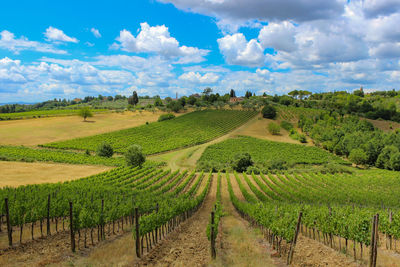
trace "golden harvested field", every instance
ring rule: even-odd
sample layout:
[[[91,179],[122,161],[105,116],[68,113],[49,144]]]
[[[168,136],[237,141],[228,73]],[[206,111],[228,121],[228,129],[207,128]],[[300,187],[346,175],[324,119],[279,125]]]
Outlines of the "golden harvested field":
[[[156,121],[163,112],[151,112],[143,111],[142,113],[136,112],[112,113],[96,114],[86,122],[83,122],[82,118],[77,116],[71,116],[55,117],[35,119],[18,120],[8,121],[0,121],[0,145],[20,145],[33,146],[50,142],[63,140],[92,135],[133,127],[149,122]]]
[[[6,186],[16,187],[22,185],[31,184],[48,183],[61,182],[80,178],[96,174],[110,169],[113,167],[97,166],[76,165],[62,164],[36,163],[15,162],[0,161],[0,188]]]

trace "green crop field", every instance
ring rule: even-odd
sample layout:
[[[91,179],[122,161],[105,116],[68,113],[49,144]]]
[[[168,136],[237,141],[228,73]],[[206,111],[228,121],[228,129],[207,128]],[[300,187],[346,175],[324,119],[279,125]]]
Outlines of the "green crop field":
[[[241,153],[249,153],[256,165],[263,166],[267,162],[273,160],[285,160],[285,161],[297,164],[321,164],[329,162],[348,163],[337,156],[318,148],[297,144],[284,143],[258,139],[256,138],[244,136],[239,136],[239,137],[226,140],[222,142],[207,147],[200,159],[198,163],[210,161],[220,164],[224,167],[228,166],[236,154]]]
[[[77,164],[97,165],[114,166],[119,166],[124,164],[124,157],[119,157],[109,158],[92,155],[87,155],[83,153],[76,153],[62,150],[46,149],[34,149],[21,146],[0,146],[0,160],[33,162],[35,161],[64,163]]]
[[[291,106],[287,106],[281,105],[283,106],[278,106],[277,110],[278,112],[278,119],[283,120],[295,122],[299,119],[300,116],[312,117],[325,113],[324,110],[311,108],[295,107]]]
[[[123,130],[87,137],[46,144],[44,147],[87,150],[95,151],[99,145],[104,142],[108,143],[113,147],[116,152],[125,152],[128,146],[132,144],[136,144],[141,145],[145,154],[153,154],[174,149],[203,143],[225,134],[241,125],[257,114],[257,112],[251,111],[225,110],[206,110],[202,111],[197,111],[183,115],[171,120],[160,122],[156,122],[141,126]]]

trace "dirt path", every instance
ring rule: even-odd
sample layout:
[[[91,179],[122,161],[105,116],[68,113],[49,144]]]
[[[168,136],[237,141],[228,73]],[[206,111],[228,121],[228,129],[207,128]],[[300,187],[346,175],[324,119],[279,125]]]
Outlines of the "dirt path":
[[[250,126],[258,123],[259,116],[255,116],[244,124],[232,131],[227,134],[203,144],[169,152],[148,157],[149,160],[160,161],[164,161],[168,162],[168,168],[175,170],[179,168],[188,168],[195,169],[197,161],[201,156],[204,151],[208,146],[213,144],[218,143],[227,139],[241,134],[245,135],[247,130]]]
[[[284,266],[279,259],[274,259],[270,257],[271,252],[269,246],[263,238],[262,233],[257,229],[250,227],[248,222],[240,217],[234,208],[230,200],[227,185],[227,181],[224,174],[221,181],[221,193],[223,208],[225,215],[221,220],[220,224],[221,224],[220,234],[222,238],[217,248],[217,260],[211,265],[216,266],[250,266],[255,267],[262,266],[266,267],[271,266]],[[236,195],[241,194],[236,182],[232,180],[233,177],[231,175],[231,182]]]
[[[214,176],[212,183],[211,189],[202,206],[192,217],[182,224],[178,229],[173,232],[155,248],[141,260],[134,265],[136,266],[205,266],[210,260],[210,246],[206,236],[206,229],[212,207],[215,201],[216,191],[216,177]]]

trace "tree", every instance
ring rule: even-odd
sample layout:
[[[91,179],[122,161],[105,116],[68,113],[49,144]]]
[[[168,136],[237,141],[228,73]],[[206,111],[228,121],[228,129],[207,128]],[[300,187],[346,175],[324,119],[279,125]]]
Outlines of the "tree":
[[[133,95],[128,98],[128,104],[135,106],[139,101],[139,99],[136,91],[133,91]]]
[[[377,159],[376,164],[377,167],[380,168],[390,169],[390,158],[391,158],[393,154],[395,154],[399,152],[398,148],[392,145],[388,145],[390,146],[385,146],[382,150]]]
[[[362,165],[366,163],[368,159],[368,155],[367,154],[364,150],[360,148],[356,148],[356,149],[351,150],[349,157],[349,160],[354,163],[358,165]]]
[[[232,168],[236,171],[239,172],[245,172],[248,167],[253,165],[253,162],[249,153],[239,153],[235,155],[231,163]]]
[[[84,121],[86,121],[86,118],[91,117],[93,117],[93,115],[89,107],[83,107],[78,111],[78,115],[84,118]]]
[[[128,149],[125,154],[125,159],[128,166],[130,166],[137,167],[138,165],[140,168],[145,161],[145,156],[142,151],[142,147],[138,145],[131,145]]]
[[[262,110],[263,111],[261,111],[264,118],[272,119],[276,119],[275,118],[277,114],[276,109],[274,107],[270,105],[266,105]]]
[[[249,91],[246,91],[245,96],[245,98],[250,98],[252,95],[253,94]]]
[[[230,97],[236,97],[236,94],[234,90],[232,88],[230,91]]]
[[[288,95],[294,97],[292,98],[297,98],[298,94],[299,96],[299,91],[298,90],[294,90],[290,92],[289,91]]]
[[[364,93],[363,88],[362,86],[359,90],[355,90],[354,89],[353,94],[360,97],[364,97]]]
[[[171,110],[172,111],[177,113],[178,112],[182,109],[183,109],[183,106],[177,101],[172,101],[167,104],[167,108]]]
[[[111,145],[107,143],[103,143],[98,147],[97,151],[97,155],[103,157],[112,157],[114,153],[113,149]]]
[[[396,152],[391,155],[389,165],[390,163],[390,169],[397,171],[399,171],[400,169],[400,152]]]
[[[159,96],[155,98],[154,102],[154,106],[158,107],[163,106],[163,103],[160,97]]]
[[[279,135],[280,133],[280,127],[277,123],[273,122],[270,122],[268,125],[268,131],[273,135]]]

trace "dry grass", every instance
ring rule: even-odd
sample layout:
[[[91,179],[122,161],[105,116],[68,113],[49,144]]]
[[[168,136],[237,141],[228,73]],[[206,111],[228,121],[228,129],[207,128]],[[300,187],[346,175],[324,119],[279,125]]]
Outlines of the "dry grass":
[[[6,121],[0,121],[0,144],[15,145],[22,145],[33,146],[50,142],[65,140],[80,137],[93,135],[142,125],[147,122],[152,122],[157,120],[162,113],[158,112],[153,113],[144,111],[142,113],[136,112],[113,113],[95,114],[93,118],[90,118],[88,122],[83,122],[81,117],[75,116],[54,117],[46,118],[22,120]]]
[[[131,233],[128,232],[115,240],[109,241],[111,242],[106,241],[100,244],[95,248],[85,253],[83,253],[63,262],[59,262],[56,264],[51,264],[47,266],[131,266],[131,263],[137,261],[136,255],[134,250],[135,248],[134,240]]]
[[[34,163],[0,161],[0,187],[9,186],[16,187],[22,185],[30,184],[51,183],[77,179],[99,173],[111,169],[111,167],[99,166],[74,165],[64,164]]]
[[[252,266],[256,267],[261,266],[278,266],[271,258],[268,253],[267,249],[263,243],[263,237],[261,232],[257,229],[249,227],[247,222],[238,215],[230,201],[225,176],[221,181],[221,196],[225,215],[221,220],[221,240],[218,245],[217,250],[217,259],[210,265],[215,266]]]

